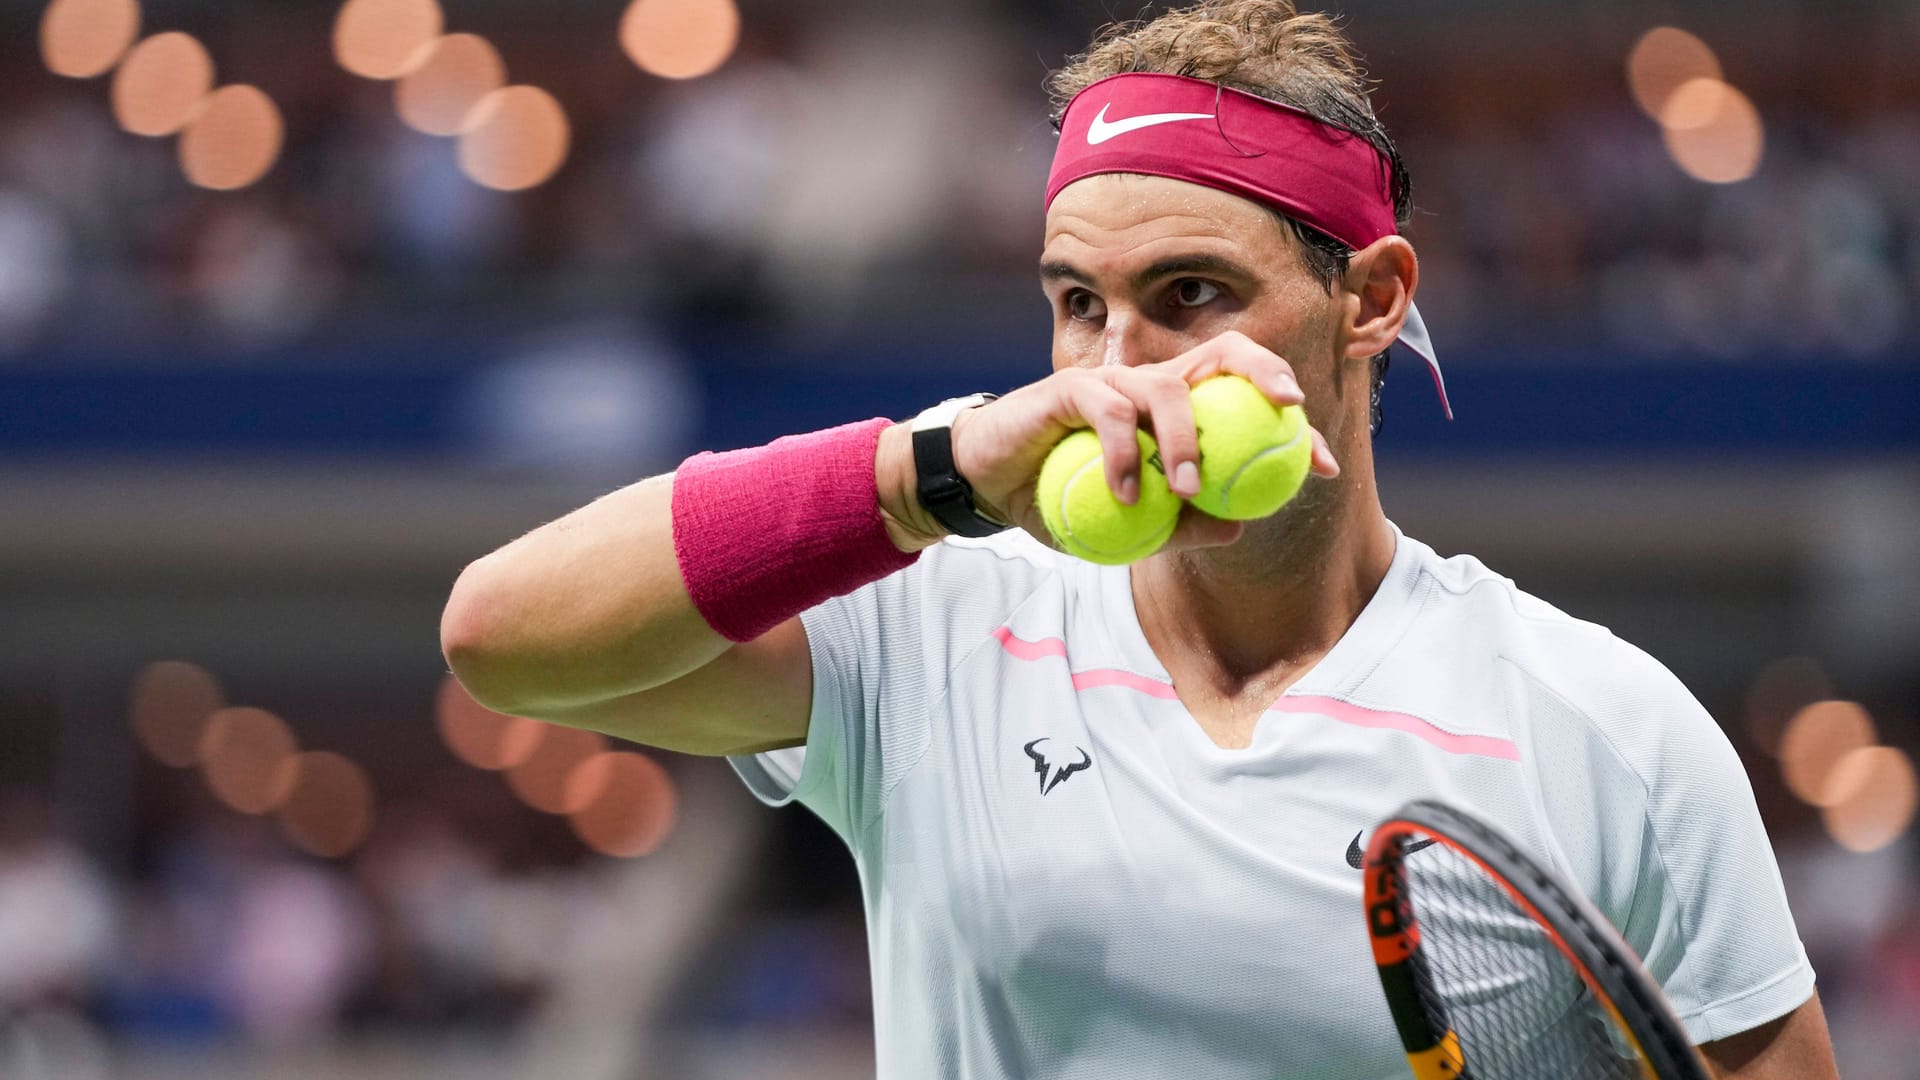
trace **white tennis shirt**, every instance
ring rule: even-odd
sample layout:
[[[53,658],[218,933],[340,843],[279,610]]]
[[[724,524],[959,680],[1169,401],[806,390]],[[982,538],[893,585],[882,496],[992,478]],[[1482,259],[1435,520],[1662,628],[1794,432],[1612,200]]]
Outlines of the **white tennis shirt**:
[[[763,801],[805,803],[846,840],[860,872],[869,931],[879,1075],[883,1080],[1403,1080],[1407,1072],[1374,971],[1351,847],[1359,835],[1411,798],[1445,799],[1487,816],[1578,884],[1644,958],[1696,1042],[1721,1038],[1778,1017],[1809,998],[1814,982],[1745,773],[1721,730],[1672,674],[1641,651],[1524,593],[1468,556],[1446,558],[1396,531],[1397,551],[1380,589],[1337,645],[1262,716],[1249,748],[1220,749],[1185,711],[1136,620],[1127,568],[1101,567],[1053,552],[1016,530],[984,541],[946,540],[904,571],[805,613],[815,682],[807,745],[733,760],[734,767]]]

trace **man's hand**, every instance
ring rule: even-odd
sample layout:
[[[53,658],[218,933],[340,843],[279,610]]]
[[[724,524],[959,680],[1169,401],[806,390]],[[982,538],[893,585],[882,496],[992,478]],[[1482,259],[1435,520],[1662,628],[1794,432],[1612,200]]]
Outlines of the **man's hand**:
[[[1093,428],[1102,445],[1107,483],[1123,503],[1137,499],[1141,462],[1133,432],[1144,428],[1154,436],[1173,491],[1186,499],[1199,491],[1197,434],[1189,396],[1191,386],[1215,375],[1234,374],[1247,378],[1277,405],[1301,404],[1305,399],[1287,362],[1239,332],[1229,331],[1165,362],[1134,367],[1070,368],[958,416],[952,430],[955,461],[983,510],[1020,526],[1044,542],[1052,543],[1034,500],[1039,467],[1055,445],[1075,428]],[[1230,543],[1238,539],[1244,526],[1210,517],[1188,506],[1168,547],[1200,547]],[[914,522],[917,506],[905,504],[898,480],[890,485],[882,468],[882,504],[891,516]],[[1312,472],[1325,477],[1337,476],[1339,468],[1319,431],[1313,431]]]

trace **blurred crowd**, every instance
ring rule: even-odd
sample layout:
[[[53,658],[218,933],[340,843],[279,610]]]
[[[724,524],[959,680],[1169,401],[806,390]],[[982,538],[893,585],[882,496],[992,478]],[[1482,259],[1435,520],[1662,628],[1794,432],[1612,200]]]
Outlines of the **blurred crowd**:
[[[1030,333],[1044,315],[1032,278],[1051,135],[1041,78],[1090,26],[984,10],[881,21],[781,18],[750,10],[739,50],[716,74],[680,83],[645,77],[620,55],[607,26],[511,24],[495,34],[516,75],[552,87],[573,123],[573,151],[555,179],[521,195],[487,191],[460,174],[452,142],[412,132],[395,115],[389,86],[349,77],[325,53],[327,9],[300,7],[282,24],[205,27],[223,73],[260,82],[287,115],[287,149],[265,181],[238,193],[199,192],[182,179],[169,144],[116,130],[103,83],[61,79],[36,66],[25,34],[0,46],[8,107],[0,112],[0,357],[29,360],[75,343],[178,340],[240,353],[389,326],[412,331],[537,313],[618,311],[768,332],[873,320],[936,333],[956,325]],[[1920,158],[1920,102],[1896,88],[1845,111],[1795,91],[1805,73],[1776,53],[1729,59],[1751,73],[1767,136],[1758,175],[1733,185],[1704,184],[1683,174],[1625,91],[1621,41],[1605,38],[1576,51],[1506,54],[1491,93],[1488,55],[1384,45],[1374,59],[1383,113],[1414,173],[1424,310],[1451,352],[1469,358],[1551,347],[1630,357],[1674,352],[1718,357],[1909,356],[1920,284],[1920,205],[1910,195]]]
[[[153,771],[142,780],[151,789],[131,849],[115,854],[91,850],[62,828],[42,790],[16,785],[0,804],[0,1074],[27,1079],[141,1076],[140,1061],[251,1047],[264,1052],[313,1051],[383,1040],[457,1046],[518,1063],[545,1007],[584,1027],[582,993],[613,1014],[613,1028],[634,1031],[646,1067],[617,1075],[715,1075],[684,1062],[698,1040],[827,1033],[856,1057],[870,1045],[871,1008],[863,924],[850,861],[835,839],[800,810],[774,814],[751,803],[718,763],[679,761],[677,771],[712,781],[723,796],[688,821],[707,835],[675,837],[660,853],[635,861],[594,856],[550,820],[508,799],[495,777],[455,767],[403,786],[364,847],[342,860],[316,860],[287,845],[266,819],[244,817],[197,793],[189,774]],[[1916,837],[1864,855],[1834,845],[1761,759],[1749,764],[1847,1073],[1852,1080],[1902,1080],[1920,1044],[1920,902],[1915,901]],[[619,989],[581,957],[601,957],[653,989]],[[708,893],[708,879],[749,869],[745,882]],[[394,734],[396,745],[425,743],[424,732]],[[658,893],[634,891],[653,874]]]
[[[1749,774],[1758,794],[1802,942],[1809,953],[1843,1075],[1851,1080],[1898,1080],[1912,1075],[1913,1064],[1920,1056],[1920,958],[1920,901],[1913,895],[1913,883],[1920,874],[1920,845],[1911,831],[1891,845],[1866,853],[1850,852],[1829,840],[1807,807],[1795,807],[1761,763],[1749,761]]]
[[[844,1033],[855,1046],[869,1041],[870,1009],[861,914],[843,903],[852,872],[823,875],[843,888],[785,890],[771,901],[726,885],[711,906],[699,903],[709,880],[730,881],[766,824],[725,776],[731,811],[704,815],[680,851],[627,862],[593,855],[552,820],[511,800],[492,776],[449,767],[385,810],[368,844],[342,860],[315,859],[289,845],[268,819],[241,816],[197,792],[188,774],[151,772],[153,791],[131,849],[114,855],[90,850],[59,824],[55,806],[35,787],[13,786],[0,801],[0,1075],[27,1080],[146,1076],[150,1061],[244,1050],[267,1054],[325,1053],[343,1044],[386,1041],[463,1047],[513,1063],[529,1060],[528,1037],[548,1007],[571,1029],[591,1027],[574,997],[589,984],[617,1028],[708,1031],[805,1029]],[[820,831],[805,828],[780,859],[819,857]],[[645,902],[637,882],[695,910],[670,913]],[[618,964],[630,985],[594,974],[594,956]],[[678,1053],[669,1042],[650,1051],[668,1061]],[[712,843],[715,829],[732,829],[732,838]],[[723,767],[706,762],[709,785]],[[661,934],[684,939],[662,947]]]

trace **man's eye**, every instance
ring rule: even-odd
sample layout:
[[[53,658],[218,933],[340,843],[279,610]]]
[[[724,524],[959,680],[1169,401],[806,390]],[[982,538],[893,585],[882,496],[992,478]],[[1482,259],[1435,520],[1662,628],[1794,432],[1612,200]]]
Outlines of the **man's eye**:
[[[1175,284],[1171,297],[1172,305],[1179,307],[1195,307],[1202,306],[1218,297],[1222,291],[1219,285],[1200,279],[1183,279]]]
[[[1102,317],[1105,313],[1104,305],[1100,299],[1084,289],[1076,289],[1069,293],[1065,299],[1066,310],[1070,317],[1079,320],[1087,320]]]

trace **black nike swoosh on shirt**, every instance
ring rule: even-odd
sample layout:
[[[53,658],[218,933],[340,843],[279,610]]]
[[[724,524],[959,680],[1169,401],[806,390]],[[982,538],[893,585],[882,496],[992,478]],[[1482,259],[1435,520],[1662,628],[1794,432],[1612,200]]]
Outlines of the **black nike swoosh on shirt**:
[[[1361,845],[1361,839],[1364,834],[1364,830],[1355,836],[1346,853],[1346,862],[1355,869],[1363,869],[1364,851]],[[1405,847],[1403,854],[1408,854],[1422,849],[1435,843],[1436,839],[1430,838],[1425,840],[1414,842]]]

